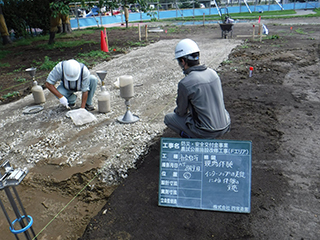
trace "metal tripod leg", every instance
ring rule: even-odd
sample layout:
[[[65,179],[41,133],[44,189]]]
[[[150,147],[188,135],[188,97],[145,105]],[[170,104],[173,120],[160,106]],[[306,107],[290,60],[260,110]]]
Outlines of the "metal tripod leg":
[[[11,222],[10,218],[1,200],[0,199],[0,204],[10,226],[10,230],[15,236],[17,240],[19,240],[18,235],[23,232],[27,240],[31,240],[32,238],[29,233],[29,227],[35,239],[35,234],[32,227],[33,221],[32,217],[26,214],[26,212],[19,197],[15,187],[21,182],[28,172],[27,168],[21,169],[15,169],[10,165],[9,161],[5,161],[0,164],[0,190],[4,190],[10,203],[16,218],[15,220]],[[16,222],[19,222],[21,228],[19,229],[14,228]],[[15,197],[13,195],[10,189],[12,187]],[[17,200],[18,204],[15,202]]]
[[[13,226],[9,217],[1,200],[0,198],[0,204],[2,209],[9,224],[12,229],[13,227]],[[19,240],[18,236],[16,235],[15,234],[16,239]]]
[[[6,193],[10,203],[21,227],[22,229],[26,227],[26,226],[22,217],[23,217],[20,213],[18,208],[11,193],[11,191],[7,188],[4,189]],[[26,237],[27,240],[31,240],[32,239],[29,234],[28,231],[24,231],[24,233]]]
[[[24,215],[27,219],[27,217],[28,216],[23,206],[19,196],[18,195],[17,191],[15,187],[12,187],[13,190],[16,196],[16,198]],[[30,229],[33,235],[33,237],[37,236],[36,235],[34,231],[32,226],[31,225]],[[37,238],[35,238],[33,239],[37,240]]]

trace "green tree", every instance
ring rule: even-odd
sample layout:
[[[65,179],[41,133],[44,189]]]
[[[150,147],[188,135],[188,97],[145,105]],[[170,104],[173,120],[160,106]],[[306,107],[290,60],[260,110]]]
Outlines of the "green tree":
[[[9,33],[7,27],[4,16],[3,17],[2,6],[0,3],[0,31],[3,43],[3,45],[5,45],[11,43],[10,36],[9,38]]]
[[[115,8],[119,8],[120,6],[123,8],[125,16],[126,27],[128,28],[129,16],[129,5],[134,4],[139,4],[140,8],[139,6],[140,11],[146,12],[150,11],[150,10],[146,1],[146,0],[99,0],[97,5],[97,3],[97,1],[87,0],[81,0],[82,7],[90,6],[91,7],[94,5],[96,5],[101,9],[102,7],[106,7],[106,9],[111,11],[112,14],[112,12]]]
[[[71,27],[69,14],[70,12],[70,8],[69,6],[70,0],[55,0],[50,3],[51,16],[50,17],[50,31],[49,44],[53,44],[54,42],[56,32],[57,33],[61,33],[59,32],[66,33],[71,33],[72,31]]]
[[[50,26],[49,21],[50,10],[49,9],[49,0],[34,0],[30,1],[24,0],[2,0],[2,5],[3,15],[6,20],[6,23],[8,30],[13,32],[15,38],[19,38],[22,37],[26,38],[32,36],[36,33],[36,29],[42,29],[41,34],[45,35],[48,31]]]

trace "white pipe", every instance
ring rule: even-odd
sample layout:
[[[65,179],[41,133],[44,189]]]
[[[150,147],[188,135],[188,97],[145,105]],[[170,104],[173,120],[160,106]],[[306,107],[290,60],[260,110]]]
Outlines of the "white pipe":
[[[246,0],[243,0],[249,12],[252,13],[248,5]],[[240,7],[241,9],[241,6]]]
[[[284,9],[277,0],[276,1],[276,2],[280,7],[283,11]]]
[[[218,5],[215,0],[213,0],[214,2],[220,17],[221,17],[221,13],[219,8]]]

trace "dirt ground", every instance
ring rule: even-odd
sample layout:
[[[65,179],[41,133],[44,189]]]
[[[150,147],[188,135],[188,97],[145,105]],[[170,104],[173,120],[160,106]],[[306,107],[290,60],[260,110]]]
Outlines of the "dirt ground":
[[[45,222],[49,219],[54,219],[48,228],[43,231],[37,239],[216,239],[320,239],[320,191],[320,169],[318,144],[320,128],[318,123],[320,107],[318,94],[320,73],[320,36],[319,25],[312,25],[320,20],[299,18],[284,21],[274,20],[265,22],[269,30],[269,37],[261,41],[248,38],[238,38],[245,41],[230,53],[229,57],[221,62],[216,69],[222,79],[226,107],[231,115],[232,123],[232,131],[222,138],[233,140],[252,140],[252,175],[251,214],[241,214],[158,207],[157,202],[160,144],[160,137],[178,137],[168,128],[149,141],[150,148],[141,154],[138,161],[132,165],[137,167],[128,171],[124,180],[118,175],[117,184],[109,185],[102,181],[94,181],[76,196],[80,201],[69,202],[85,185],[99,173],[99,164],[104,160],[103,156],[90,164],[74,166],[70,168],[54,159],[38,162],[29,175],[17,188],[27,210]],[[153,35],[155,41],[169,39],[180,39],[186,37],[218,39],[222,36],[218,25],[203,26],[183,26],[183,31],[166,35],[162,33]],[[26,61],[18,57],[12,59],[11,66],[20,65],[23,69],[28,67],[32,58],[42,59],[50,53],[45,52],[35,57],[40,52],[30,49],[21,50]],[[235,24],[233,36],[252,34],[252,23]],[[9,231],[7,222],[3,216],[0,222],[1,239],[15,239]],[[15,75],[8,76],[1,68],[1,86],[5,86]],[[57,53],[57,58],[71,57],[72,53],[64,52]],[[29,87],[19,85],[16,90],[30,91]],[[249,79],[249,65],[254,67],[253,76]],[[37,211],[33,206],[40,202],[43,209]],[[7,130],[8,125],[2,123],[2,128]],[[36,232],[41,230],[34,222]],[[53,131],[57,126],[50,126]],[[138,51],[133,48],[127,51]],[[225,39],[226,45],[230,39]],[[62,213],[57,215],[60,208]],[[5,199],[2,192],[1,199]],[[108,120],[101,123],[107,124]]]
[[[320,206],[319,172],[320,168],[317,147],[319,126],[318,122],[319,102],[318,94],[320,71],[319,25],[313,26],[281,26],[275,25],[268,26],[273,38],[262,42],[250,40],[232,51],[228,60],[223,62],[218,70],[223,83],[226,105],[230,111],[232,120],[232,131],[223,137],[226,139],[251,140],[253,145],[252,176],[252,210],[250,214],[225,213],[184,209],[165,208],[157,206],[160,146],[159,140],[155,141],[148,155],[142,159],[138,169],[131,172],[125,182],[118,187],[98,214],[91,221],[81,239],[281,239],[320,239],[320,233],[319,204]],[[248,66],[254,66],[253,78],[248,78]],[[168,129],[163,136],[168,137],[178,137]],[[303,34],[297,34],[296,29],[302,30]]]

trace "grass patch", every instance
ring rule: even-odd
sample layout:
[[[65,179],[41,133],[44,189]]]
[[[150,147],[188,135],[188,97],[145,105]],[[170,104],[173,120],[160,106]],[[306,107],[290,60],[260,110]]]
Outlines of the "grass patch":
[[[21,67],[12,71],[15,73],[22,71],[23,68],[24,70],[25,66],[21,66]]]
[[[297,13],[293,10],[284,10],[280,11],[268,11],[261,13],[257,12],[247,13],[248,12],[242,13],[236,13],[230,14],[231,16],[231,18],[240,18],[238,19],[245,18],[249,18],[249,19],[253,18],[255,19],[261,16],[261,18],[271,17],[278,16],[276,17],[280,16],[292,14],[296,14]]]
[[[296,12],[295,10],[281,10],[279,11],[267,11],[262,13],[256,12],[248,13],[250,12],[238,13],[231,13],[229,14],[231,18],[236,19],[258,19],[260,15],[263,19],[282,18],[290,18],[297,17]],[[162,20],[159,21],[180,21],[178,22],[185,21],[203,21],[203,16],[189,16],[191,17],[178,18],[174,18]],[[218,15],[206,15],[204,20],[208,21],[212,20],[221,21],[221,17]],[[299,16],[300,17],[320,17],[320,9],[314,9],[315,14],[310,14]],[[286,15],[291,15],[289,16]]]
[[[82,63],[88,67],[89,68],[93,66],[99,62],[97,61],[95,61],[91,59],[90,60],[89,62],[87,59],[81,58],[75,58],[75,60],[76,60],[81,63]]]
[[[21,83],[23,83],[27,81],[26,78],[25,78],[19,77],[21,78],[16,78],[15,81]]]
[[[107,59],[107,58],[111,56],[106,53],[100,50],[95,50],[87,53],[78,53],[78,56],[81,57],[90,58],[88,57],[93,58]]]
[[[301,34],[308,34],[306,33],[300,28],[299,28],[295,30],[296,33]]]
[[[38,62],[34,60],[33,63],[41,70],[46,70],[51,71],[55,66],[55,65],[59,63],[61,61],[51,61],[49,57],[47,56],[45,56],[45,58],[43,62],[42,64],[42,62]]]
[[[2,96],[3,99],[6,99],[12,97],[19,96],[19,92],[17,91],[15,91],[11,93],[8,93]]]
[[[88,53],[80,53],[79,52],[78,57],[74,58],[79,62],[82,63],[88,67],[89,68],[97,64],[102,60],[105,60],[111,56],[105,52],[104,52],[100,50],[96,50]]]
[[[174,33],[179,32],[179,27],[175,26],[174,27],[170,27],[167,29],[167,33]]]
[[[42,41],[48,41],[48,36],[37,36],[35,37],[31,37],[23,39],[23,38],[18,40],[14,42],[14,46],[28,46],[32,44],[33,42]]]
[[[146,46],[146,44],[141,42],[137,42],[129,41],[126,43],[131,47],[137,47]]]
[[[43,44],[38,45],[43,48],[47,49],[52,49],[56,47],[61,47],[60,44],[62,44],[66,47],[72,47],[66,43],[65,42],[61,43],[57,42],[53,45],[49,45],[49,47],[47,48],[48,42],[48,35],[41,35],[37,36],[25,38],[22,38],[13,42],[12,45],[15,46],[26,46],[31,45],[35,42],[44,41],[46,42]],[[95,33],[96,28],[86,28],[88,29],[75,30],[70,34],[57,34],[55,35],[55,39],[70,39],[82,36],[83,35],[90,35]],[[1,54],[3,53],[0,53],[0,60],[1,58]],[[76,43],[71,41],[73,45],[74,43]],[[96,42],[99,43],[99,41]],[[2,49],[1,52],[3,52]],[[74,45],[77,46],[79,45]]]
[[[115,51],[113,52],[120,51],[122,50],[116,47],[118,46],[110,46],[109,49],[109,51]]]
[[[61,39],[72,38],[79,37],[83,35],[91,35],[95,33],[95,29],[93,28],[85,28],[87,29],[79,30],[73,30],[71,34],[56,34],[56,39]]]
[[[282,11],[270,11],[261,13],[257,12],[247,13],[248,12],[242,13],[230,13],[231,18],[236,19],[256,19],[260,16],[263,18],[269,17],[267,18],[272,18],[275,16],[281,16],[291,14],[295,14],[297,13],[293,10],[284,10]],[[203,16],[191,16],[189,17],[184,17],[183,19],[179,18],[174,18],[168,20],[170,21],[203,21]],[[221,20],[221,17],[218,15],[209,15],[205,16],[205,18],[206,21],[211,20]]]
[[[55,49],[68,48],[80,46],[86,44],[96,44],[100,42],[98,41],[88,41],[82,40],[80,41],[71,41],[55,42],[55,43],[50,45],[46,43],[44,44],[39,44],[38,47],[44,49],[51,50]]]
[[[8,63],[0,63],[0,67],[10,67],[10,64]]]
[[[227,65],[232,63],[232,60],[227,59],[222,62],[223,65]]]
[[[6,58],[7,56],[8,55],[12,52],[9,50],[5,50],[1,49],[0,54],[0,60]]]
[[[274,45],[270,45],[275,48],[279,48],[283,46],[281,44],[278,44]]]
[[[281,38],[277,35],[269,35],[265,38],[270,39],[279,39]]]

